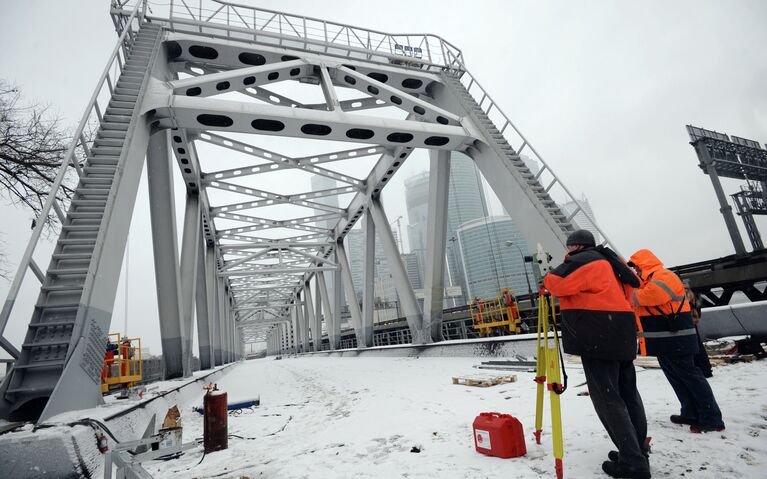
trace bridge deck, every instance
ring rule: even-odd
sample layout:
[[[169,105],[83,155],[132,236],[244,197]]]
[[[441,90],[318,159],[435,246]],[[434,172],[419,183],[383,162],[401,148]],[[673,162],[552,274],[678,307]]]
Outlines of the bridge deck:
[[[314,358],[257,359],[240,364],[218,383],[235,400],[260,395],[261,408],[229,418],[229,450],[207,455],[200,465],[201,449],[192,450],[176,461],[145,464],[154,477],[279,477],[284,478],[317,477],[454,477],[523,478],[554,477],[549,419],[545,417],[543,445],[538,447],[529,439],[535,411],[533,373],[519,372],[515,383],[483,388],[453,385],[450,377],[479,373],[472,367],[479,358]],[[717,367],[711,383],[722,407],[728,428],[724,434],[692,435],[683,428],[666,423],[668,415],[678,412],[669,386],[659,369],[639,370],[638,378],[647,411],[654,450],[651,460],[654,474],[680,477],[693,467],[695,477],[759,477],[767,459],[764,412],[767,372],[761,362]],[[578,364],[567,364],[571,387],[562,398],[566,477],[595,477],[611,446],[596,416],[589,398],[576,396],[586,388],[576,386],[585,380]],[[482,411],[499,411],[519,416],[525,429],[528,451],[527,457],[504,461],[483,456],[473,451],[471,422]],[[190,411],[191,404],[182,410],[185,439],[202,436],[202,419]],[[414,445],[422,449],[419,454],[409,452]]]

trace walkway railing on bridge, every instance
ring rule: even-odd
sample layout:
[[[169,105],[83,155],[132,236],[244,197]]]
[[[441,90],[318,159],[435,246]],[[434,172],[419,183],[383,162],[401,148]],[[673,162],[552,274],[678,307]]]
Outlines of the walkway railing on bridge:
[[[208,34],[214,37],[258,42],[319,52],[327,54],[405,65],[427,70],[463,69],[463,56],[459,49],[439,36],[428,34],[391,34],[305,16],[295,15],[219,0],[170,0],[166,2],[148,2],[148,18],[165,23],[172,31]],[[145,0],[125,0],[118,3],[114,11],[127,10],[141,4]]]

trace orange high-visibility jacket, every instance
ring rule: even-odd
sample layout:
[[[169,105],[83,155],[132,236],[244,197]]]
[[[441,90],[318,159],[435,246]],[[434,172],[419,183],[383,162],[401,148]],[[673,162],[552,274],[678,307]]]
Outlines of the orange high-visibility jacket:
[[[684,285],[676,274],[663,267],[663,263],[649,250],[643,248],[630,257],[630,263],[640,268],[642,284],[632,294],[632,302],[636,310],[640,354],[652,356],[665,355],[684,355],[697,353],[698,344],[689,304],[686,300]]]
[[[638,286],[639,281],[624,263],[611,250],[601,247],[592,247],[572,252],[566,256],[564,263],[545,276],[543,285],[555,296],[559,298],[562,320],[561,328],[563,348],[566,353],[601,359],[618,360],[633,360],[636,355],[636,332],[635,317],[626,293],[632,289],[620,281],[616,269],[626,277],[633,277],[632,282]],[[608,257],[613,257],[614,266]]]

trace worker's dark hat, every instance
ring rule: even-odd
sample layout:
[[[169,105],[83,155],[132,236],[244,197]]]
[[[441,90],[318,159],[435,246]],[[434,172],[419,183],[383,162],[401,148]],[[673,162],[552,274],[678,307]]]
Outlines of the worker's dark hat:
[[[596,244],[594,236],[590,231],[582,229],[575,231],[568,236],[566,243],[567,246],[583,245],[584,246],[595,246]]]

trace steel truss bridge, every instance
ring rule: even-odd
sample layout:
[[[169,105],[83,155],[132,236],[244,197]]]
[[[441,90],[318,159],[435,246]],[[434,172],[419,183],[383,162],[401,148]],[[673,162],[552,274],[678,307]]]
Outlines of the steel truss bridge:
[[[0,388],[0,413],[5,418],[45,420],[62,412],[95,406],[100,402],[99,377],[132,213],[144,164],[147,170],[162,349],[168,378],[190,375],[194,328],[198,336],[200,364],[203,370],[239,359],[245,343],[281,341],[286,348],[300,353],[321,349],[323,336],[329,349],[341,348],[341,310],[348,307],[356,348],[373,346],[374,242],[382,242],[411,341],[418,344],[443,340],[443,288],[450,153],[457,150],[471,157],[530,245],[539,243],[555,256],[564,253],[564,241],[578,210],[566,214],[557,203],[576,200],[544,160],[467,69],[461,51],[443,38],[426,34],[394,34],[215,0],[175,0],[164,6],[137,0],[112,2],[111,15],[119,38],[101,74],[40,217],[57,216],[63,227],[46,269],[33,256],[45,222],[38,220],[0,315],[0,344],[16,361]],[[421,309],[408,280],[380,196],[386,184],[416,149],[429,150],[430,169],[425,298]],[[15,345],[2,336],[28,270],[41,284],[23,344]],[[365,230],[362,305],[356,298],[344,238],[359,220]],[[176,163],[187,189],[180,246],[177,241],[172,168]],[[305,179],[318,176],[334,181],[335,187],[302,191]],[[56,192],[69,180],[77,185],[72,201],[61,202]],[[315,90],[320,101],[306,101],[281,87]],[[297,143],[313,148],[312,154],[288,154],[287,147]],[[519,157],[522,152],[543,165],[534,174]],[[221,168],[228,157],[239,158],[236,168]],[[291,188],[271,178],[287,174]],[[361,174],[359,165],[373,165]]]

